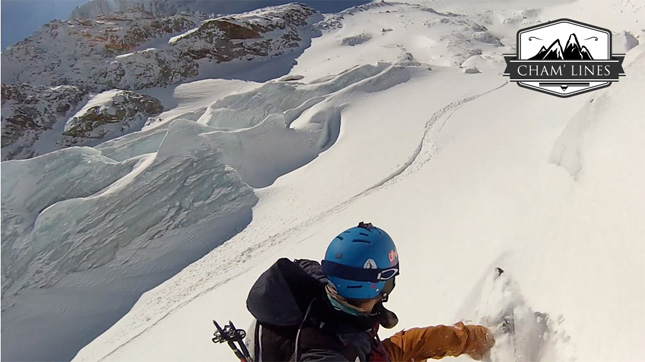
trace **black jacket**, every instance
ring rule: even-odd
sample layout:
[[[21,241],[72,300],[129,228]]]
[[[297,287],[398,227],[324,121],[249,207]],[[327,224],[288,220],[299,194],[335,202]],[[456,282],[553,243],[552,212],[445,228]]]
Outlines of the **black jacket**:
[[[367,316],[353,316],[334,309],[327,298],[325,287],[328,281],[323,274],[319,263],[309,260],[297,260],[293,262],[284,258],[279,260],[263,273],[252,287],[247,300],[247,308],[256,319],[255,327],[250,332],[251,352],[256,362],[267,361],[294,361],[303,362],[326,361],[350,361],[387,360],[376,334],[379,321],[378,314]]]

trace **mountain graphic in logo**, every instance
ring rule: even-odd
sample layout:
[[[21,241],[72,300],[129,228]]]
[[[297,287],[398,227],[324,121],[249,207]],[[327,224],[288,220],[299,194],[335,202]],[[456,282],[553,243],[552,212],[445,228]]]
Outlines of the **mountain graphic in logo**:
[[[575,34],[571,34],[563,51],[559,38],[555,40],[548,49],[543,46],[537,54],[528,60],[593,60],[593,58],[588,50],[585,46],[581,47]]]
[[[563,18],[521,29],[517,33],[517,45],[515,54],[504,54],[506,65],[504,75],[509,76],[511,82],[515,82],[521,87],[561,97],[569,97],[605,87],[619,81],[619,76],[626,75],[622,66],[624,54],[611,54],[612,31],[606,29],[569,19]]]

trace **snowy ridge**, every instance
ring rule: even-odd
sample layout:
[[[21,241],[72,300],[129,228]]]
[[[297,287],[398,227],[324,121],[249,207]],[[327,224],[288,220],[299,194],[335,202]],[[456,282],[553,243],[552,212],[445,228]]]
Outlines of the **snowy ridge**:
[[[328,80],[310,85],[286,82],[269,82],[256,90],[243,94],[227,97],[212,104],[196,122],[224,129],[235,127],[250,127],[256,125],[266,116],[262,113],[257,113],[260,109],[269,114],[286,112],[292,110],[289,114],[289,119],[285,120],[288,126],[306,109],[323,100],[323,96],[336,92],[357,82],[379,74],[389,65],[381,64],[376,66],[368,65],[357,67]],[[307,104],[304,109],[299,106]]]
[[[630,109],[624,104],[620,106],[620,96],[611,95],[617,91],[604,90],[594,94],[590,99],[588,104],[585,105],[567,125],[560,136],[554,144],[550,158],[550,162],[562,167],[576,180],[580,179],[581,175],[585,170],[585,161],[583,156],[585,155],[588,141],[587,137],[602,137],[594,130],[598,123],[603,121],[604,117],[611,113],[612,109],[620,109],[623,113]],[[637,67],[636,64],[643,63],[643,45],[638,48],[634,49],[634,53],[641,55],[627,60],[632,62],[625,65],[632,68]],[[638,116],[639,112],[636,109],[627,119]],[[623,85],[620,89],[624,89],[629,86]],[[633,91],[637,91],[638,87],[634,87]]]
[[[190,10],[189,4],[195,3],[195,0],[176,0],[172,1],[156,0],[94,0],[75,8],[69,19],[82,18],[91,18],[103,15],[110,15],[119,12],[126,12],[132,9],[137,8],[150,13],[156,16],[165,16],[174,15],[182,11],[186,11]]]
[[[187,30],[194,27],[205,19],[205,15],[198,13],[178,15],[159,19],[148,13],[140,11],[132,11],[125,13],[88,19],[76,19],[65,21],[54,21],[46,24],[32,36],[5,50],[2,54],[3,71],[2,78],[3,83],[19,83],[28,82],[34,85],[55,85],[66,84],[83,86],[98,89],[118,86],[118,80],[114,80],[101,69],[113,56],[130,52],[134,48],[157,38]]]
[[[198,28],[172,38],[169,43],[177,53],[195,60],[206,58],[218,62],[228,61],[236,59],[245,60],[251,60],[257,57],[281,55],[289,51],[293,51],[306,45],[312,36],[311,25],[321,18],[315,10],[299,4],[288,4],[282,6],[265,8],[244,14],[218,18],[204,21]]]
[[[167,86],[199,75],[201,67],[223,62],[259,59],[278,56],[304,49],[316,33],[310,27],[321,16],[313,10],[302,5],[291,4],[257,10],[249,13],[204,21],[205,15],[198,13],[184,13],[169,17],[157,18],[151,13],[139,10],[94,18],[51,22],[31,37],[3,52],[3,124],[8,123],[10,128],[3,128],[3,160],[30,157],[73,145],[93,145],[139,129],[151,118],[162,112],[158,101],[144,95],[114,90],[110,94],[118,92],[126,101],[112,101],[113,105],[119,103],[114,114],[97,114],[106,110],[102,108],[69,120],[64,119],[74,114],[38,115],[25,109],[22,101],[15,98],[5,106],[5,83],[38,84],[54,86],[61,84],[72,84],[83,93],[72,108],[79,106],[80,101],[89,98],[89,92],[113,89],[128,90]],[[26,112],[37,117],[49,117],[46,121],[24,122],[12,115]],[[51,91],[45,88],[36,89],[46,97]],[[69,123],[62,133],[62,122]],[[7,89],[20,85],[6,85]],[[11,113],[4,122],[10,107]]]
[[[338,73],[345,70],[349,66],[358,66],[378,60],[393,63],[404,60],[435,66],[459,67],[471,58],[476,57],[483,59],[483,67],[490,69],[500,67],[503,62],[501,55],[506,48],[498,35],[488,29],[487,25],[470,16],[448,12],[440,12],[424,6],[413,4],[392,2],[377,2],[348,9],[338,14],[332,14],[315,26],[326,34],[320,38],[316,38],[313,44],[318,48],[318,52],[305,53],[298,60],[306,65],[318,62],[316,67],[295,65],[293,73],[311,77],[306,79],[312,81],[319,77],[319,73]]]
[[[92,0],[75,9],[69,18],[90,18],[102,15],[109,15],[119,12],[124,12],[130,9],[142,9],[158,16],[169,16],[184,12],[198,12],[223,15],[228,14],[236,14],[270,6],[283,5],[295,1],[281,0],[248,0],[240,1],[218,0],[97,0]],[[345,9],[351,6],[369,2],[368,0],[337,0],[331,1],[303,0],[297,2],[317,9],[322,12],[331,13]]]
[[[77,19],[66,21],[55,21],[47,24],[33,35],[2,53],[3,71],[2,77],[3,83],[24,83],[47,85],[70,84],[100,90],[115,88],[132,90],[169,85],[198,75],[199,64],[195,61],[206,58],[219,63],[236,59],[250,60],[256,57],[280,55],[289,50],[303,46],[310,38],[308,27],[319,17],[314,10],[303,5],[290,4],[262,9],[246,15],[235,15],[202,22],[207,17],[201,13],[184,13],[159,19],[147,12],[138,10],[90,19]],[[185,34],[157,48],[149,48],[145,43],[158,44],[157,40],[181,33]]]

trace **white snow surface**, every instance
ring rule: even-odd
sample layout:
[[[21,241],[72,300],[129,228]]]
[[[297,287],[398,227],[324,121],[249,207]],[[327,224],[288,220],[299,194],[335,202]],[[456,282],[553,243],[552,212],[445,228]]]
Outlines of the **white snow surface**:
[[[328,244],[342,230],[366,220],[387,230],[397,244],[403,270],[388,304],[400,316],[397,328],[380,332],[383,338],[403,328],[468,321],[494,328],[498,341],[487,361],[638,361],[645,353],[639,334],[645,319],[645,249],[642,217],[645,213],[645,169],[641,145],[645,143],[645,51],[637,1],[547,1],[538,8],[523,0],[483,2],[439,0],[365,5],[330,16],[318,25],[322,32],[298,58],[286,77],[261,83],[227,79],[205,80],[145,92],[162,100],[166,111],[141,130],[90,148],[70,148],[27,160],[2,162],[2,206],[3,358],[70,359],[77,361],[235,361],[228,347],[211,343],[212,318],[245,327],[253,321],[244,304],[253,281],[279,257],[321,259]],[[504,79],[502,53],[512,53],[518,28],[578,13],[585,20],[610,28],[626,52],[625,77],[608,88],[571,98],[558,98],[518,87]],[[499,319],[512,311],[516,318],[516,335],[499,333]],[[490,280],[496,265],[506,270],[502,282]],[[480,73],[463,73],[475,67]]]

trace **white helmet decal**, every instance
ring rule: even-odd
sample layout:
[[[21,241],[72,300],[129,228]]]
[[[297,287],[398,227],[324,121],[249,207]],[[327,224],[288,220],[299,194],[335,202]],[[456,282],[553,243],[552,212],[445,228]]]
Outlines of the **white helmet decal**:
[[[377,266],[376,262],[372,259],[367,259],[363,267],[365,269],[377,269]]]

